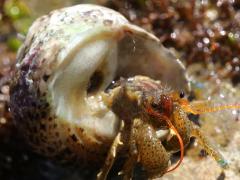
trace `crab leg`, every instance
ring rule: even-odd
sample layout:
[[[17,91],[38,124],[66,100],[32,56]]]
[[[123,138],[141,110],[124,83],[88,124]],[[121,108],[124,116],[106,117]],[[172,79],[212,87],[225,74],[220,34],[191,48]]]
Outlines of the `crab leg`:
[[[228,163],[227,162],[221,154],[217,149],[214,144],[215,143],[210,142],[210,140],[206,138],[201,131],[196,125],[191,122],[191,132],[192,136],[196,137],[201,145],[202,145],[204,149],[209,155],[213,157],[222,168],[226,168],[228,167]]]
[[[135,128],[134,139],[136,140],[136,144],[138,152],[139,159],[141,163],[148,173],[148,175],[154,177],[163,175],[166,171],[169,165],[170,156],[168,152],[165,149],[161,142],[158,138],[156,132],[153,127],[145,122],[141,121],[140,119],[136,119],[134,123],[134,130]]]
[[[119,146],[123,145],[122,144],[121,140],[122,130],[124,126],[124,122],[122,120],[121,122],[120,129],[111,146],[110,151],[109,151],[104,164],[102,168],[98,174],[97,175],[97,179],[100,180],[104,180],[106,179],[109,172],[115,160],[117,152],[118,152]]]
[[[213,157],[219,164],[220,166],[224,168],[227,167],[227,162],[223,157],[218,151],[216,147],[214,147],[214,144],[209,141],[203,134],[198,126],[197,126],[189,120],[184,112],[183,113],[184,107],[182,110],[182,106],[175,106],[175,109],[173,115],[174,115],[173,122],[173,123],[181,134],[182,130],[184,130],[185,134],[185,136],[182,136],[183,140],[188,142],[191,136],[196,137],[199,141],[199,142],[203,147],[207,153]],[[204,104],[200,103],[202,108]],[[200,101],[196,101],[194,102],[198,102]],[[170,141],[169,144],[170,145],[171,145]],[[175,144],[177,143],[171,142]]]
[[[183,159],[184,153],[184,143],[182,138],[178,131],[178,130],[182,130],[183,123],[186,122],[185,116],[179,115],[181,114],[179,110],[173,111],[177,113],[175,115],[179,121],[180,124],[174,124],[178,126],[176,127],[174,126],[170,119],[166,116],[161,114],[156,111],[153,110],[150,106],[146,106],[146,109],[147,113],[152,115],[156,117],[160,120],[160,119],[164,119],[169,126],[169,127],[172,131],[176,138],[171,142],[170,142],[166,145],[170,144],[174,144],[178,141],[180,147],[180,151],[181,155],[180,154],[180,159],[176,165],[174,167],[167,170],[166,173],[170,172],[174,170],[178,167],[179,167]],[[188,137],[188,135],[185,139],[189,139],[190,139],[190,135],[189,138]],[[174,122],[177,123],[177,122],[178,121]],[[164,148],[168,149],[165,147],[164,147]],[[186,123],[185,126],[187,125]]]
[[[134,168],[137,161],[138,155],[138,151],[137,149],[135,136],[136,134],[136,126],[135,126],[137,119],[134,119],[133,122],[133,127],[132,125],[130,134],[129,143],[129,157],[125,163],[121,172],[119,172],[119,176],[121,174],[123,174],[123,178],[124,180],[128,180],[132,178],[133,168]]]
[[[187,115],[179,105],[175,104],[171,120],[171,122],[181,137],[184,146],[188,144],[190,140],[190,132],[191,134],[190,122],[187,116]],[[168,151],[175,152],[179,151],[179,149],[181,149],[179,141],[175,132],[175,135],[174,135],[167,141],[166,146],[165,146]],[[171,134],[173,134],[172,132]]]
[[[133,168],[134,168],[137,161],[137,156],[138,154],[135,146],[134,149],[130,149],[130,157],[128,159],[125,163],[123,169],[120,173],[121,174],[122,172],[123,176],[123,180],[127,180],[132,179],[133,172]]]
[[[204,149],[209,155],[213,157],[222,168],[226,168],[228,167],[228,163],[227,162],[221,154],[214,145],[214,144],[209,142],[209,140],[205,137],[201,131],[196,125],[191,122],[191,127],[192,125],[191,132],[192,136],[196,137],[201,145],[202,145]]]
[[[195,114],[201,114],[206,113],[219,111],[229,109],[240,109],[240,104],[217,104],[211,101],[194,101],[190,103],[185,99],[180,99],[179,101],[181,106],[185,112],[187,112]],[[227,162],[223,157],[217,150],[218,149],[214,147],[213,143],[210,143],[208,139],[203,135],[201,131],[196,125],[189,121],[191,126],[190,128],[191,130],[191,135],[197,138],[198,139],[200,144],[201,144],[208,154],[212,156],[218,163],[221,167],[226,168],[228,167],[228,163]]]

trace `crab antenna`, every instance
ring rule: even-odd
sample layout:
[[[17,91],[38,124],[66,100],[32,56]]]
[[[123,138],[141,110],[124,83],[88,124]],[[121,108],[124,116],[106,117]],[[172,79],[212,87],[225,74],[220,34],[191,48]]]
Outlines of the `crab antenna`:
[[[177,130],[169,119],[164,115],[162,115],[152,109],[151,107],[147,106],[146,110],[147,110],[148,113],[154,116],[159,118],[160,119],[164,118],[171,129],[173,130],[177,137],[179,142],[180,148],[180,158],[177,164],[172,168],[167,170],[166,173],[170,172],[178,168],[182,162],[183,161],[184,151],[184,146],[183,141],[180,135]]]
[[[190,103],[186,99],[182,99],[181,98],[180,103],[183,109],[187,112],[194,114],[202,114],[211,112],[215,112],[223,110],[232,109],[240,109],[240,104],[218,104],[214,103],[211,101],[194,101]]]
[[[180,145],[180,159],[176,165],[172,168],[167,170],[166,173],[170,172],[178,168],[182,162],[183,161],[184,151],[184,146],[183,141],[180,135],[176,129],[170,121],[168,118],[168,121],[167,121],[171,129],[173,130],[177,137]]]

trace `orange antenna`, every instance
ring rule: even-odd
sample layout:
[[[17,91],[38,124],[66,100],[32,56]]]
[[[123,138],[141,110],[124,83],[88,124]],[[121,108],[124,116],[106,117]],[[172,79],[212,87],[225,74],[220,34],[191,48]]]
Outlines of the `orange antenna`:
[[[185,99],[180,99],[179,101],[183,109],[187,112],[195,114],[200,114],[212,112],[215,112],[228,109],[240,109],[240,104],[217,104],[210,101],[194,101],[190,103]]]
[[[179,142],[180,148],[180,159],[176,165],[172,168],[167,170],[166,173],[170,172],[178,168],[182,162],[184,154],[184,146],[183,141],[180,135],[177,130],[169,119],[169,118],[165,116],[160,114],[152,109],[151,107],[147,106],[146,109],[148,113],[159,118],[160,119],[162,119],[164,116],[164,118],[171,129],[173,130],[177,137]]]

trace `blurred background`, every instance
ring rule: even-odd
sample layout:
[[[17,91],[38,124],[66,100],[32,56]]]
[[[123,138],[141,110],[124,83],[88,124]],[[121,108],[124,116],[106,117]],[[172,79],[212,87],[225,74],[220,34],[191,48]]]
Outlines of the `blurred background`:
[[[133,23],[138,25],[153,33],[160,39],[164,46],[170,49],[175,55],[181,59],[186,66],[190,76],[193,89],[189,97],[191,99],[212,99],[218,102],[225,102],[234,103],[240,101],[240,14],[240,0],[40,0],[0,0],[0,180],[22,180],[34,179],[38,180],[71,179],[94,179],[92,173],[85,170],[81,171],[71,164],[63,166],[35,154],[27,147],[15,128],[12,123],[11,116],[8,105],[9,99],[9,85],[11,78],[12,71],[14,67],[17,51],[23,42],[29,27],[36,18],[55,9],[82,3],[94,3],[103,5],[119,11]],[[216,143],[231,163],[229,170],[223,172],[212,159],[208,157],[204,151],[199,147],[197,142],[193,140],[186,153],[183,165],[175,171],[163,177],[162,179],[204,179],[216,179],[220,180],[227,179],[240,179],[240,118],[239,111],[228,111],[200,116],[190,116],[191,120],[203,128],[205,133]],[[113,175],[111,179],[118,178]]]

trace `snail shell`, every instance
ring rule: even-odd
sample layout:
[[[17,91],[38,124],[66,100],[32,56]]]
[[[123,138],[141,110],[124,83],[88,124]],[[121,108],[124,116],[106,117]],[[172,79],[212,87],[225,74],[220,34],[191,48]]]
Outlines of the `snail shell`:
[[[181,90],[189,88],[184,66],[166,49],[162,46],[158,38],[141,28],[131,24],[119,13],[104,7],[93,5],[78,5],[54,11],[37,19],[30,28],[25,41],[18,53],[15,75],[10,91],[10,106],[16,125],[34,150],[47,156],[69,159],[76,157],[82,160],[83,164],[92,161],[98,161],[105,156],[109,147],[118,131],[119,125],[119,120],[116,116],[104,103],[102,99],[104,92],[112,81],[120,77],[128,77],[136,75],[143,75],[160,80],[165,84],[175,89]]]

